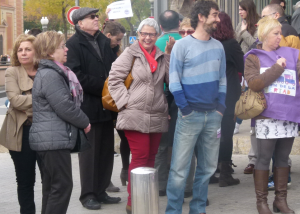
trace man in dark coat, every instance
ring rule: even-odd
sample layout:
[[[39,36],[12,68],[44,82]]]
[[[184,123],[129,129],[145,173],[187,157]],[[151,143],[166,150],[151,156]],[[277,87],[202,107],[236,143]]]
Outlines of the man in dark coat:
[[[91,8],[80,8],[73,13],[72,17],[76,32],[66,43],[68,50],[68,59],[66,65],[77,75],[84,92],[83,102],[81,108],[89,118],[91,125],[91,131],[87,134],[92,148],[79,154],[79,159],[81,183],[81,193],[80,200],[83,206],[88,209],[95,210],[101,208],[100,203],[102,202],[108,204],[118,203],[122,198],[116,197],[109,197],[105,191],[110,182],[113,167],[114,153],[114,127],[112,117],[112,112],[103,109],[102,102],[102,91],[105,81],[109,74],[112,63],[116,58],[110,46],[110,42],[99,30],[97,9]]]

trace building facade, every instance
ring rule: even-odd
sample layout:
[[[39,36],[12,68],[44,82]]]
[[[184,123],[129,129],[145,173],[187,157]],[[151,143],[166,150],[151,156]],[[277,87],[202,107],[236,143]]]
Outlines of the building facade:
[[[239,15],[239,4],[240,0],[217,0],[215,1],[219,4],[220,10],[224,11],[231,17],[234,28],[241,20],[241,19]],[[269,4],[271,0],[253,0],[256,5],[257,10],[258,14],[261,14],[262,9],[267,5]],[[286,0],[287,5],[286,6],[286,11],[285,11],[287,15],[292,15],[293,11],[292,6],[293,8],[293,0]]]
[[[12,51],[13,45],[18,35],[22,34],[23,32],[23,0],[0,0],[0,55],[2,55],[6,54],[11,55]]]
[[[155,0],[154,3],[154,15],[156,20],[158,20],[158,18],[159,14],[165,10],[170,9],[174,10],[181,13],[185,16],[187,16],[188,12],[187,12],[192,5],[194,1],[195,0]],[[225,12],[231,17],[234,28],[240,22],[239,9],[239,2],[242,0],[215,0],[218,4],[221,10],[225,11]],[[270,3],[271,0],[253,0],[255,3],[257,8],[257,12],[260,14],[263,8]],[[286,14],[291,15],[292,15],[293,12],[292,7],[298,0],[286,0],[287,4],[286,10]]]

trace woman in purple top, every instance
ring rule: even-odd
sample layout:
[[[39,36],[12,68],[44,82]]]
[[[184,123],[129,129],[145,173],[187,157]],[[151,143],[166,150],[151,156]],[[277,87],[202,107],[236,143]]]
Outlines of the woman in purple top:
[[[260,214],[272,214],[267,204],[269,167],[272,155],[275,154],[274,169],[275,199],[273,203],[273,208],[274,212],[289,213],[295,213],[287,206],[287,184],[289,169],[288,164],[288,160],[292,147],[295,138],[298,134],[298,125],[300,118],[298,111],[300,107],[300,93],[298,72],[300,72],[300,63],[298,60],[299,50],[287,47],[280,47],[279,44],[281,40],[281,25],[277,20],[266,17],[258,22],[258,37],[262,44],[257,46],[257,49],[252,50],[245,55],[245,78],[250,89],[256,92],[263,91],[267,102],[267,108],[256,118],[256,124],[255,128],[257,141],[258,152],[254,175],[255,188],[257,199],[257,209]]]

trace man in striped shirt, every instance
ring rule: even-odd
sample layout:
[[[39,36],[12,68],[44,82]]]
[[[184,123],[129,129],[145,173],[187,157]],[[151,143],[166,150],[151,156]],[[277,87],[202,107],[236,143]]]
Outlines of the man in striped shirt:
[[[218,5],[214,1],[204,0],[199,0],[194,6],[191,11],[191,26],[195,29],[195,33],[176,42],[171,54],[170,69],[170,82],[169,87],[172,94],[179,109],[173,146],[173,151],[170,171],[167,189],[168,203],[166,210],[167,214],[182,214],[182,203],[184,195],[184,188],[190,165],[194,150],[197,158],[197,166],[193,188],[193,198],[190,204],[190,214],[199,213],[205,213],[209,179],[216,170],[220,141],[222,116],[225,110],[226,86],[226,62],[225,53],[222,44],[218,41],[212,38],[211,35],[217,28],[217,23],[220,22]]]

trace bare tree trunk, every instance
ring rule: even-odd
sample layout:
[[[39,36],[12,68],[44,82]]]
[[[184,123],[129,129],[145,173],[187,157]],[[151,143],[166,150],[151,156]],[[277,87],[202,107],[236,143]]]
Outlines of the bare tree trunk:
[[[190,10],[195,1],[196,0],[172,0],[171,6],[171,10],[173,10],[177,12],[182,14],[183,16],[188,17],[189,15]]]
[[[130,36],[133,36],[134,34],[134,28],[131,22],[131,18],[126,18],[126,20],[130,27],[131,31],[130,32]]]
[[[63,32],[65,36],[65,40],[67,41],[67,20],[65,15],[66,9],[66,8],[64,5],[62,8],[62,12],[63,26],[63,31],[65,32]]]

